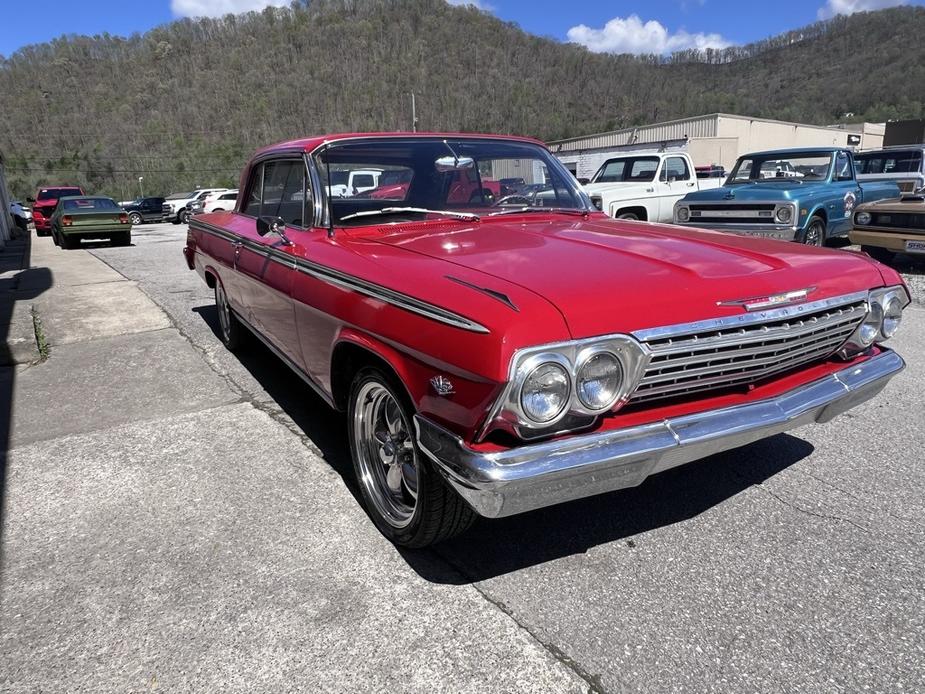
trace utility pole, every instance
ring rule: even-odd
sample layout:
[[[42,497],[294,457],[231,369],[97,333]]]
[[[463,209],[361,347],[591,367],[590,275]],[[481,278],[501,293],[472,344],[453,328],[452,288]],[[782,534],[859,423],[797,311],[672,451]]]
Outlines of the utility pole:
[[[412,131],[415,132],[417,131],[416,102],[415,99],[415,95],[413,91],[411,93],[412,119]]]

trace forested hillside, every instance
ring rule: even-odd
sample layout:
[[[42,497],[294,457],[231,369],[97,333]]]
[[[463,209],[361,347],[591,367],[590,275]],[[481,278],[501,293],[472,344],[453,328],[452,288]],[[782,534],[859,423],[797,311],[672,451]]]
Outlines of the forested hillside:
[[[217,19],[178,21],[129,38],[72,36],[23,49],[0,61],[0,93],[3,99],[0,142],[13,195],[23,197],[40,183],[75,182],[120,198],[136,195],[141,174],[146,194],[165,193],[196,185],[236,183],[239,167],[255,147],[282,139],[320,132],[411,129],[410,92],[416,92],[420,129],[511,132],[551,139],[717,111],[822,124],[835,122],[850,112],[856,121],[925,116],[925,9],[908,7],[836,18],[750,46],[661,58],[602,55],[533,35],[472,8],[448,6],[443,0],[313,0],[309,5]]]

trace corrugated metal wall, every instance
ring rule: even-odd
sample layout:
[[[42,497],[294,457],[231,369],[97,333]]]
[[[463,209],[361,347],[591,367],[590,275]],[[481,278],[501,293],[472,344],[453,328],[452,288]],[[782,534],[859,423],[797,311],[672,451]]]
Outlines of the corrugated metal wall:
[[[565,140],[550,142],[549,147],[556,154],[581,150],[618,147],[634,144],[657,144],[663,142],[688,138],[716,137],[717,131],[718,113],[709,115],[626,129]]]

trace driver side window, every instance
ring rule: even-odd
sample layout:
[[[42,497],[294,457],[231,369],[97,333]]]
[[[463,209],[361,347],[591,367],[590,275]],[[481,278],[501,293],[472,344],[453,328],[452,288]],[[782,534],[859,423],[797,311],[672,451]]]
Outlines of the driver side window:
[[[837,181],[850,181],[854,179],[853,173],[851,167],[851,162],[849,156],[843,152],[839,152],[836,158],[836,167],[835,172]]]

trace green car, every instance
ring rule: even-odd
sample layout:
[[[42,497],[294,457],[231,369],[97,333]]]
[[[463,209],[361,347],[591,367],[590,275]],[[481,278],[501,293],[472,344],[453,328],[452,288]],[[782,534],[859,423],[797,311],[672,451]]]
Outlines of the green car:
[[[131,226],[128,214],[111,198],[94,196],[73,196],[60,198],[51,219],[52,236],[55,244],[68,249],[77,247],[82,239],[109,239],[114,245],[131,245]]]

